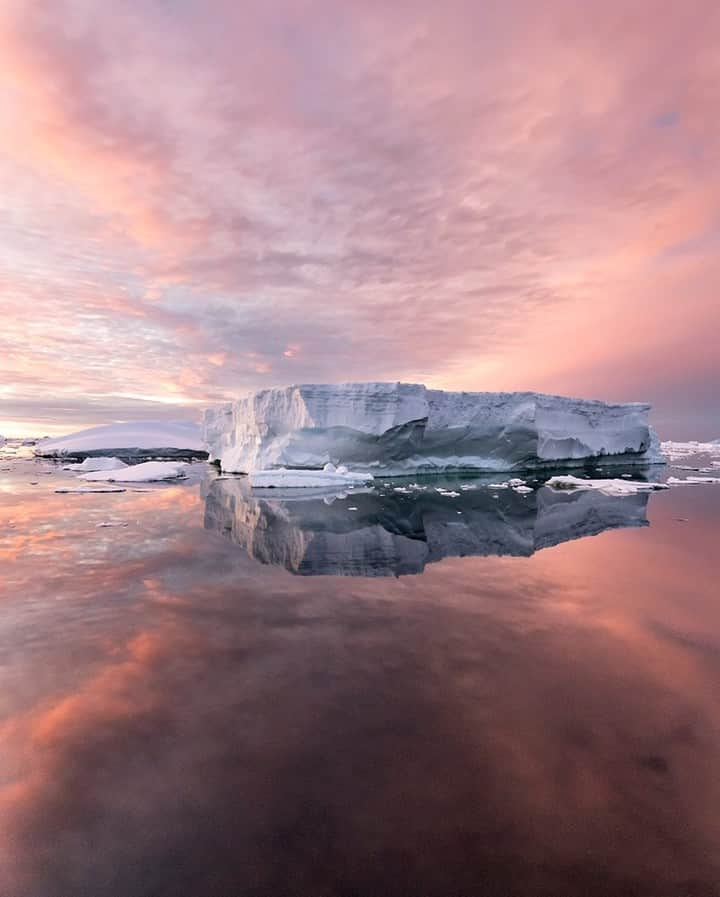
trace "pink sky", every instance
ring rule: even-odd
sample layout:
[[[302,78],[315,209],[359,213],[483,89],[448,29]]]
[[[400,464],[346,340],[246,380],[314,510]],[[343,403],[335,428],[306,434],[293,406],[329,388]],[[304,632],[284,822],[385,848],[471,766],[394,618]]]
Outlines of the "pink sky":
[[[600,398],[652,401],[662,435],[720,438],[720,5],[714,0],[503,1],[437,0],[130,0],[114,4],[83,0],[0,0],[0,193],[0,433],[56,433],[111,420],[197,416],[203,406],[253,387],[320,380],[405,379],[456,389],[534,389]]]

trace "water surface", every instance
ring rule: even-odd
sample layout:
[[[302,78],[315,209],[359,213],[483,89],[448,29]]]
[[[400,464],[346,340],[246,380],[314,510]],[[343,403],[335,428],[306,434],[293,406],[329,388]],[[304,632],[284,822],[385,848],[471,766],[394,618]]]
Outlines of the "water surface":
[[[60,495],[53,490],[73,477],[50,463],[4,460],[0,474],[0,893],[5,897],[179,897],[374,895],[445,897],[485,895],[720,895],[720,487],[687,487],[629,498],[502,494],[494,498],[483,488],[454,497],[384,492],[291,501],[250,495],[237,481],[212,481],[205,465],[196,465],[192,482],[114,494]]]

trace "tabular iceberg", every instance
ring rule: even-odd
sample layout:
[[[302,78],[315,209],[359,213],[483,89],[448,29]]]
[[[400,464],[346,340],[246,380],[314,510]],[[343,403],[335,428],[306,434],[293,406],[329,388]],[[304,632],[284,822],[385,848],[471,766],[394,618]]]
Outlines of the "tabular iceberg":
[[[603,463],[663,463],[656,434],[648,424],[649,404],[639,403],[614,404],[527,392],[454,392],[427,388],[421,384],[394,382],[371,382],[293,386],[261,390],[229,403],[206,410],[203,434],[211,459],[219,461],[223,470],[248,473],[280,467],[321,468],[327,463],[342,463],[351,470],[360,468],[387,476],[455,470],[505,471],[562,465],[579,466],[591,459],[603,459]]]

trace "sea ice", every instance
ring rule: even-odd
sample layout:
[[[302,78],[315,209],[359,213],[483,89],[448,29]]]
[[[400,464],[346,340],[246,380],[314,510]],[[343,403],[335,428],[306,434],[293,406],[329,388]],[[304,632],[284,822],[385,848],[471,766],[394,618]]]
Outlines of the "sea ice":
[[[121,493],[127,490],[121,487],[108,486],[106,487],[95,488],[87,487],[78,487],[58,488],[54,490],[55,493],[62,494],[89,494],[112,493]]]
[[[673,485],[679,485],[686,484],[697,485],[720,484],[720,478],[714,477],[706,477],[690,476],[683,478],[671,477],[667,478],[667,483]]]
[[[121,469],[101,470],[79,475],[79,479],[95,482],[120,482],[124,483],[141,482],[153,482],[180,479],[186,476],[186,464],[177,462],[149,461],[139,464],[125,467]]]
[[[421,384],[372,382],[296,386],[263,390],[206,411],[203,432],[211,459],[220,461],[223,470],[248,473],[282,467],[319,468],[327,462],[342,459],[349,469],[368,470],[386,477],[418,472],[436,473],[448,470],[508,471],[549,466],[582,464],[586,458],[601,458],[612,463],[663,463],[657,439],[648,422],[649,405],[640,403],[617,404],[524,392],[516,393],[451,392],[429,389]]]
[[[645,482],[622,479],[584,479],[569,475],[551,477],[545,485],[558,490],[597,490],[606,494],[619,496],[636,494],[642,492],[660,490],[669,488],[666,484],[653,482]]]

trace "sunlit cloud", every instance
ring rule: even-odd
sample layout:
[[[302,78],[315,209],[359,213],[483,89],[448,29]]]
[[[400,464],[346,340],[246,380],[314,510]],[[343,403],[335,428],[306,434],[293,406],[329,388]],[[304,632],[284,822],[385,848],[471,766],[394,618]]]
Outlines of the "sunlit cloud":
[[[582,5],[562,0],[543,5],[513,0],[498,9],[463,0],[439,6],[423,0],[386,4],[355,2],[200,3],[99,5],[86,0],[33,5],[7,0],[0,4],[0,70],[5,88],[0,121],[6,139],[0,151],[2,269],[0,275],[0,381],[13,392],[0,394],[0,432],[32,432],[133,417],[196,416],[202,406],[254,387],[312,380],[417,379],[439,386],[485,389],[524,388],[653,401],[667,433],[719,436],[720,399],[706,385],[715,376],[720,190],[716,161],[720,153],[720,65],[716,48],[720,9],[709,0],[658,10],[652,2]]]

